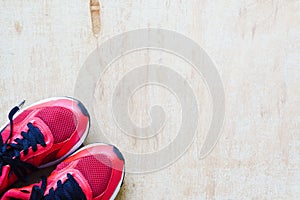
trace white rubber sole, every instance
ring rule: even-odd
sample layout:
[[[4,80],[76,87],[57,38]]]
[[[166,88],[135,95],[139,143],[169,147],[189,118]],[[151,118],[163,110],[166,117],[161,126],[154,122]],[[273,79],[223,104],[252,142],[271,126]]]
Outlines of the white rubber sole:
[[[75,151],[82,145],[86,138],[88,134],[90,125],[90,121],[88,121],[88,124],[85,131],[83,135],[77,143],[62,157],[61,158],[43,165],[42,165],[37,168],[44,168],[49,167],[56,164],[60,162],[66,158]],[[65,99],[71,100],[79,102],[79,100],[73,98],[65,97],[53,97],[45,99],[44,99],[34,103],[24,108],[20,109],[20,111],[15,114],[14,119],[22,113],[22,110],[25,110],[31,107],[35,106],[39,104],[45,103],[52,100]],[[0,128],[0,130],[2,130],[7,126],[8,126],[10,122],[8,121],[7,123]]]

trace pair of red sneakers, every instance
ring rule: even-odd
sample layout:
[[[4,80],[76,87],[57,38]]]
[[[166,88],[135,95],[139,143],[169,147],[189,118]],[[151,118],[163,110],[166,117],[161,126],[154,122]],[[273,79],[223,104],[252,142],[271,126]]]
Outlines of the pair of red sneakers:
[[[70,98],[51,98],[39,102],[20,111],[20,107],[24,104],[24,102],[12,109],[9,114],[9,121],[4,127],[0,129],[0,193],[2,200],[9,199],[29,199],[33,200],[48,199],[92,199],[96,200],[109,199],[114,199],[120,189],[124,175],[124,158],[118,149],[113,146],[100,143],[92,144],[84,147],[73,153],[74,151],[78,149],[85,139],[88,133],[89,127],[89,115],[83,104],[77,100]],[[24,180],[29,173],[39,168],[47,167],[59,163],[54,171],[47,178],[43,177],[41,182],[20,188],[14,188],[8,189],[12,184],[18,180]]]

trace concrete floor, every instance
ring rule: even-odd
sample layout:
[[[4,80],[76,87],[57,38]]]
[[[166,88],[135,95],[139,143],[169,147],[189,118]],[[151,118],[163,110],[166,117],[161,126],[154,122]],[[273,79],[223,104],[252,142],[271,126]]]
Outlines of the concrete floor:
[[[115,123],[110,111],[112,102],[110,98],[117,83],[131,68],[144,64],[158,63],[162,62],[181,74],[191,86],[199,106],[199,122],[193,142],[182,157],[172,164],[154,172],[136,174],[128,173],[117,199],[299,199],[300,195],[300,80],[300,1],[268,0],[263,1],[249,0],[242,1],[238,0],[220,1],[193,0],[189,1],[174,0],[132,1],[125,0],[101,1],[99,16],[96,4],[91,9],[89,0],[75,0],[69,1],[53,0],[37,1],[31,0],[25,1],[12,0],[0,2],[0,87],[0,121],[5,122],[7,111],[22,99],[27,99],[27,106],[38,100],[54,96],[72,96],[91,95],[94,103],[81,99],[96,114],[92,120],[92,128],[85,144],[107,140],[116,145],[124,152],[141,154],[148,151],[155,152],[168,145],[175,137],[181,123],[180,106],[174,97],[162,87],[142,87],[140,91],[133,94],[133,100],[129,102],[130,119],[139,126],[145,126],[151,122],[148,108],[159,103],[166,109],[166,122],[161,134],[151,139],[138,140],[123,133]],[[106,70],[101,79],[93,82],[95,89],[93,94],[78,93],[76,82],[81,70],[90,54],[106,40],[117,34],[136,29],[149,27],[168,29],[179,33],[193,40],[206,51],[215,64],[225,89],[225,119],[219,140],[208,156],[203,159],[200,155],[210,121],[212,104],[203,78],[184,63],[160,52],[136,52],[131,55],[121,57]],[[152,165],[153,160],[141,164],[138,160],[127,159],[130,170],[135,166]],[[95,127],[97,123],[105,136],[105,139]]]

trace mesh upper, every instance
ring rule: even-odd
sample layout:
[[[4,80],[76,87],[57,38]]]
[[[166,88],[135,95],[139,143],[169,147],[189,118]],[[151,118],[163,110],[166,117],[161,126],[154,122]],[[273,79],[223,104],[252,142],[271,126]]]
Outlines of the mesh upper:
[[[99,154],[93,156],[93,155],[82,158],[78,163],[76,167],[76,169],[80,171],[86,179],[88,181],[93,193],[93,197],[96,197],[103,193],[107,187],[109,181],[111,176],[111,170],[112,172],[111,165],[111,161],[104,155]]]
[[[58,143],[62,142],[69,138],[74,131],[76,130],[77,122],[76,118],[73,112],[72,112],[68,109],[61,107],[57,106],[53,106],[51,107],[47,107],[42,109],[37,113],[36,117],[38,117],[44,121],[51,131],[53,135],[55,145],[57,143]]]
[[[75,169],[79,170],[88,182],[92,190],[93,198],[97,197],[98,196],[104,192],[107,187],[108,184],[110,179],[112,170],[111,165],[111,161],[104,155],[99,154],[97,155],[92,155],[81,158],[80,159]],[[62,162],[62,163],[58,165],[56,169],[57,171],[61,170],[70,164],[71,163]]]

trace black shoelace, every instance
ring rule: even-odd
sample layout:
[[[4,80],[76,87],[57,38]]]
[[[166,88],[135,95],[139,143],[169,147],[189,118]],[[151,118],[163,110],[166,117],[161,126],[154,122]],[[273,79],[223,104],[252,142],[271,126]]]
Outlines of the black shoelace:
[[[39,129],[31,123],[27,124],[28,128],[28,132],[21,132],[21,136],[24,138],[18,138],[14,140],[14,143],[7,143],[12,136],[13,130],[13,116],[19,111],[21,106],[26,102],[24,101],[19,105],[14,107],[10,112],[8,116],[10,123],[10,134],[4,143],[2,136],[2,133],[5,128],[0,131],[0,177],[2,174],[2,167],[8,164],[11,168],[10,174],[12,171],[19,179],[23,180],[27,173],[30,171],[36,170],[36,167],[33,165],[20,160],[20,152],[23,151],[24,155],[27,155],[30,147],[32,147],[33,152],[37,151],[37,145],[39,144],[44,147],[46,146],[44,141],[44,137]]]
[[[46,177],[42,177],[42,182],[41,187],[35,186],[33,186],[32,191],[30,198],[30,200],[86,200],[86,198],[81,188],[72,175],[68,173],[67,175],[67,179],[63,184],[61,180],[60,179],[57,183],[57,187],[55,191],[53,188],[50,189],[48,194],[44,195],[46,189],[47,181]]]

